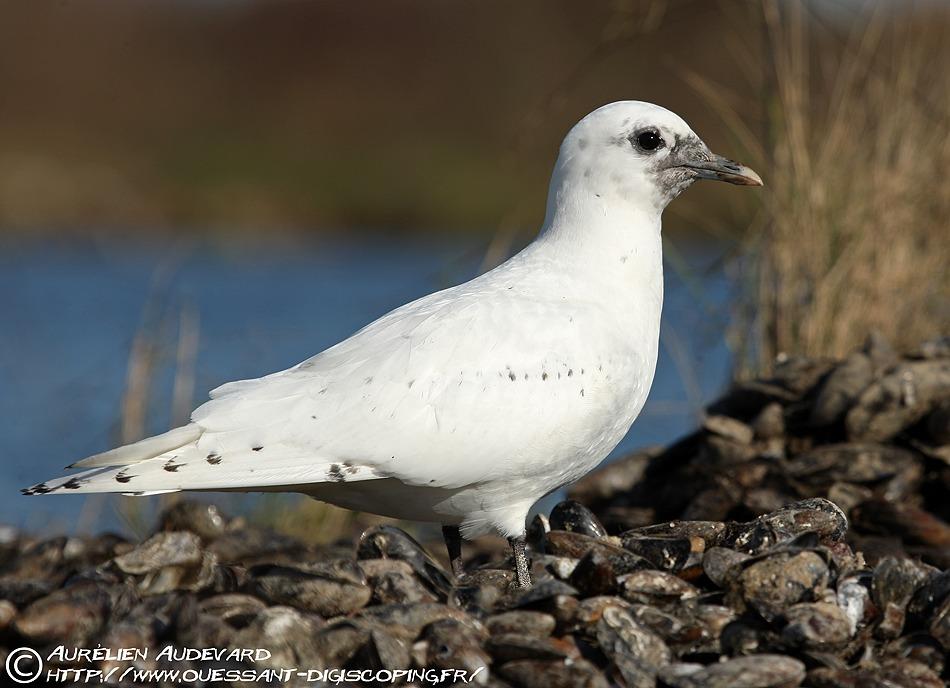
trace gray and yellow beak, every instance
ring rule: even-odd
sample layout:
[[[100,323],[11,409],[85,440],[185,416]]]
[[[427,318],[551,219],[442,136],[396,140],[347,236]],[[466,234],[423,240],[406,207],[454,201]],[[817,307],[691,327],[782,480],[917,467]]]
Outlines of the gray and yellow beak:
[[[752,169],[736,162],[715,154],[710,154],[709,159],[680,162],[679,166],[684,167],[694,172],[697,178],[723,181],[737,185],[762,186],[763,182],[759,175]]]

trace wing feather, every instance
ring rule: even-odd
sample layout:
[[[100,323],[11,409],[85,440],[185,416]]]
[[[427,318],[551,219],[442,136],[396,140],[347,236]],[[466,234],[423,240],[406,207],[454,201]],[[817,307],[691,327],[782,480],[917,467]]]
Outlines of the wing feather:
[[[574,368],[597,366],[597,347],[586,346],[585,360],[570,359],[591,340],[591,328],[602,324],[595,306],[573,314],[568,325],[563,302],[521,298],[501,281],[486,291],[476,281],[431,295],[389,313],[342,342],[292,368],[257,379],[231,382],[212,391],[210,400],[194,411],[191,425],[131,446],[86,459],[77,466],[99,468],[33,486],[31,494],[63,489],[79,492],[152,492],[157,490],[260,489],[344,479],[396,478],[408,484],[451,488],[526,474],[539,449],[563,450],[564,442],[586,442],[578,428],[593,407],[582,386],[569,379]]]

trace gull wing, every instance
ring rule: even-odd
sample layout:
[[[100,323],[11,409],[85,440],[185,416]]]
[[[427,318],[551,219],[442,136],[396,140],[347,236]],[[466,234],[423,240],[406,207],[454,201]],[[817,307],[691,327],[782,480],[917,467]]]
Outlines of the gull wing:
[[[31,494],[54,491],[146,493],[180,490],[256,490],[316,483],[396,478],[408,484],[441,487],[459,487],[521,474],[527,468],[525,450],[586,441],[577,426],[596,407],[584,390],[585,375],[604,363],[595,352],[581,348],[581,333],[602,323],[596,306],[570,315],[559,302],[523,298],[503,284],[486,285],[476,281],[431,295],[389,313],[346,340],[292,368],[257,379],[231,382],[212,391],[211,400],[196,409],[187,427],[74,464],[92,469],[32,487]]]

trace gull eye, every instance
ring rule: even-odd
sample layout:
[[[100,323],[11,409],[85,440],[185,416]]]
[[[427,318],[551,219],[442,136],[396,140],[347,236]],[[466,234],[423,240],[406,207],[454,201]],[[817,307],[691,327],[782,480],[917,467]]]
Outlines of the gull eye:
[[[660,135],[656,130],[651,129],[636,133],[635,138],[636,146],[644,151],[651,152],[656,150],[664,145],[664,141]]]

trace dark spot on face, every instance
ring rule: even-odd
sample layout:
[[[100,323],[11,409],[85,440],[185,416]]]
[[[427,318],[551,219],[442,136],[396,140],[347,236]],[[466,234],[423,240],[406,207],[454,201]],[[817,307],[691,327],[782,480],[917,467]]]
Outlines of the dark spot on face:
[[[548,377],[548,374],[545,372],[543,372],[541,376],[542,381],[546,381]]]
[[[584,368],[581,368],[580,370],[580,374],[583,375],[584,375],[585,371]]]
[[[691,184],[696,178],[695,173],[682,166],[686,163],[705,160],[709,160],[709,150],[696,136],[676,137],[665,160],[658,160],[655,170],[657,177],[657,187],[663,200],[667,203],[677,196]]]
[[[124,471],[121,471],[115,475],[115,480],[120,483],[128,483],[135,476],[126,474]]]
[[[343,472],[339,464],[332,464],[329,469],[328,474],[329,479],[337,483],[341,483],[346,481],[346,477]]]
[[[516,380],[516,376],[513,372],[509,372],[508,376],[511,381],[515,381]]]
[[[529,379],[529,375],[526,373],[525,372],[524,379],[524,380],[528,380]]]
[[[580,392],[580,396],[583,397],[585,396],[585,393],[583,388],[581,388]]]
[[[573,370],[571,369],[569,369],[567,373],[568,378],[569,377],[572,377],[573,373]]]
[[[263,446],[255,446],[251,448],[251,450],[257,452],[262,450],[263,448]]]

